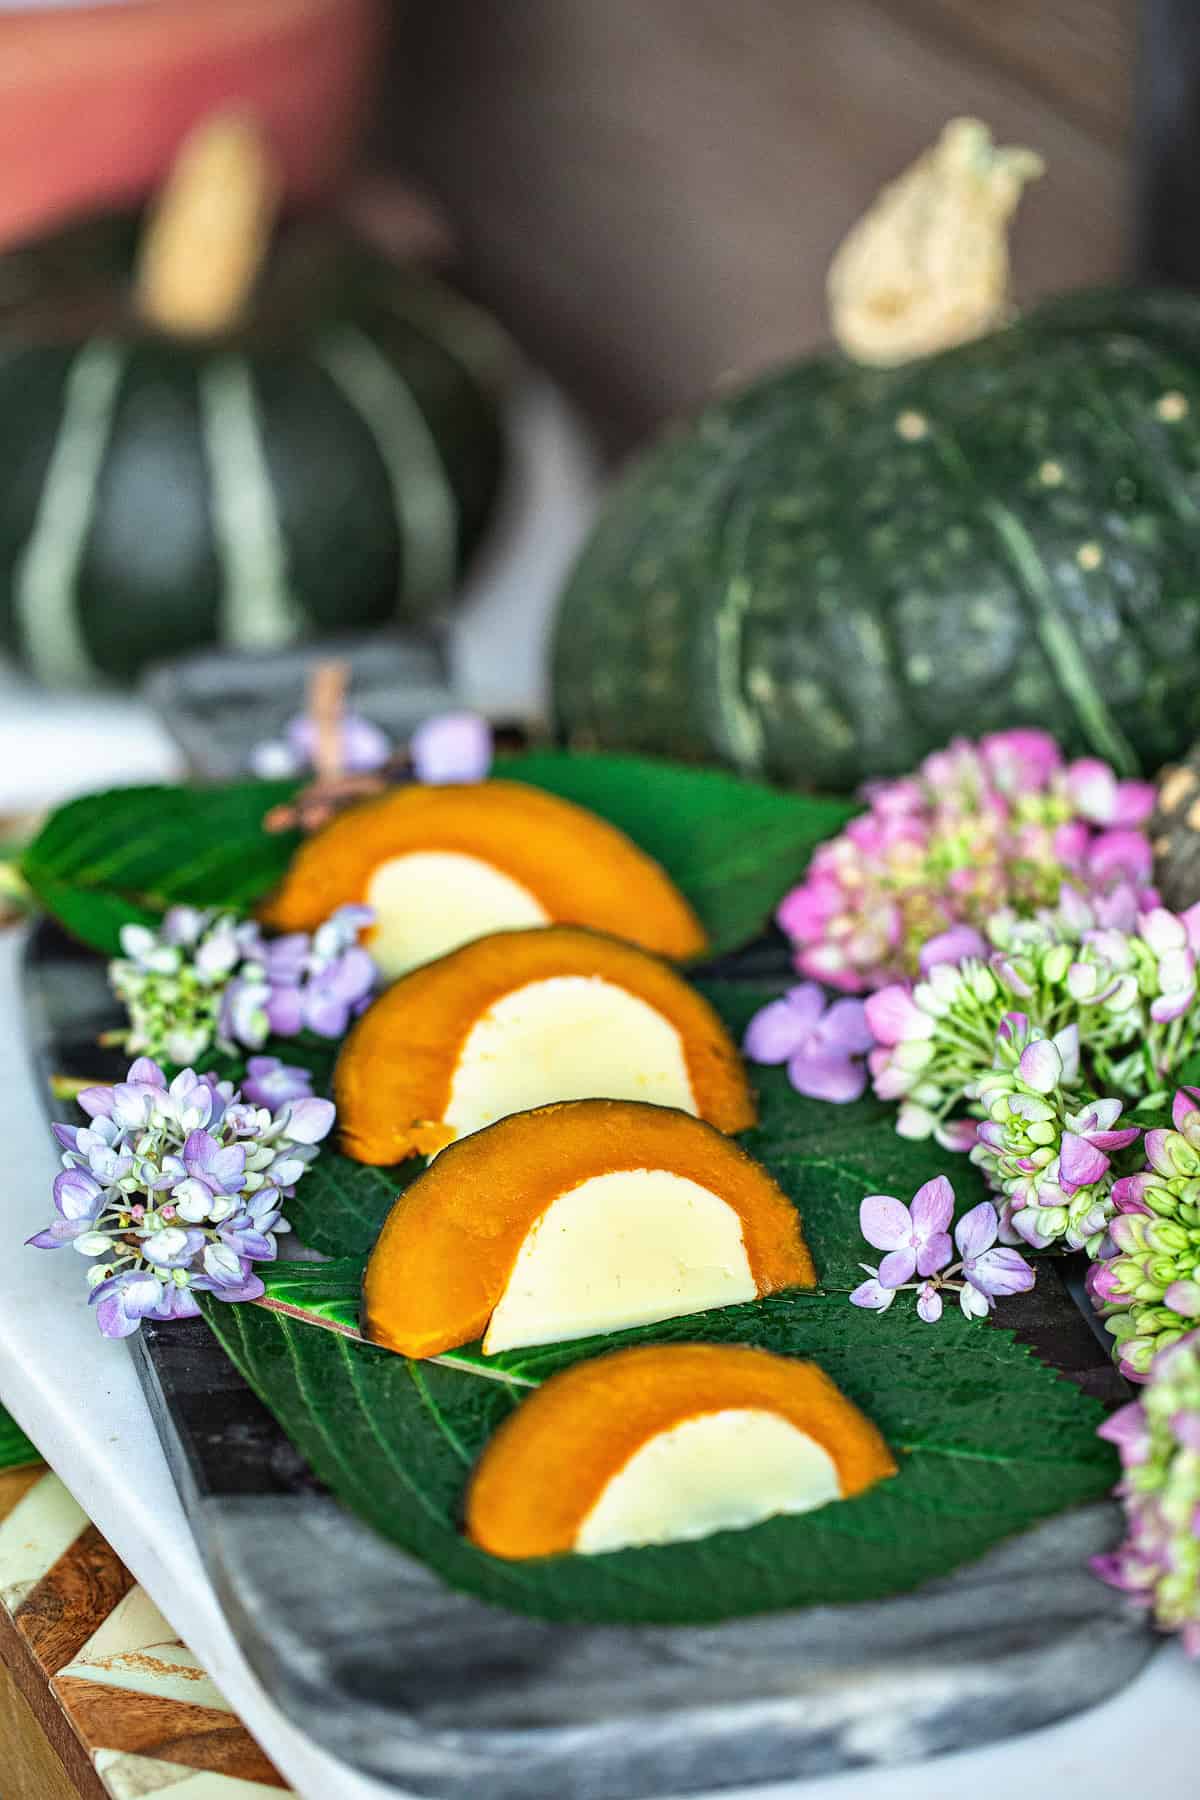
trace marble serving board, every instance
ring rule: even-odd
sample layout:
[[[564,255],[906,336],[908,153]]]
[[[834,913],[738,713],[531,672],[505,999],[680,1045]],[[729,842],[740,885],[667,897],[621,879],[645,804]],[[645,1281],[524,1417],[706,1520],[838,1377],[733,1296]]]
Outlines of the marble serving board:
[[[1009,1541],[969,1568],[886,1602],[772,1615],[706,1627],[614,1627],[554,1625],[492,1608],[456,1592],[356,1520],[327,1493],[199,1321],[145,1328],[132,1345],[141,1380],[203,1556],[243,1652],[275,1703],[326,1750],[400,1793],[450,1800],[626,1800],[701,1793],[913,1759],[1012,1736],[1081,1710],[1120,1690],[1150,1655],[1153,1639],[1120,1598],[1089,1575],[1085,1557],[1115,1540],[1119,1516],[1109,1503],[1082,1508]],[[48,1100],[50,1074],[105,1075],[96,1037],[115,1021],[101,963],[44,923],[29,938],[24,985],[29,1044]],[[1086,1391],[1117,1401],[1124,1392],[1104,1349],[1056,1271],[1005,1310],[1005,1324]],[[770,944],[722,966],[731,978],[780,972]]]

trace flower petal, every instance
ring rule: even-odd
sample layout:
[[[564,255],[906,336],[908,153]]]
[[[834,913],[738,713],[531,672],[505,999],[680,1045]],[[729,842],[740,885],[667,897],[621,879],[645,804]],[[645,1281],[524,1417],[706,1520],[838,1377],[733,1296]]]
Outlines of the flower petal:
[[[1054,1091],[1061,1081],[1063,1072],[1063,1060],[1059,1051],[1050,1039],[1038,1039],[1028,1045],[1021,1054],[1017,1067],[1018,1076],[1029,1087],[1042,1094],[1048,1094]]]
[[[1075,1187],[1088,1186],[1101,1179],[1110,1167],[1109,1157],[1085,1138],[1067,1130],[1062,1134],[1060,1153],[1060,1172],[1063,1179]]]
[[[883,1312],[891,1305],[895,1297],[895,1290],[883,1287],[877,1279],[873,1277],[857,1287],[849,1296],[850,1303],[858,1307]]]
[[[875,1043],[874,1035],[867,1021],[865,1003],[859,999],[842,998],[833,1003],[817,1027],[817,1033],[823,1045],[849,1055],[864,1055]]]
[[[970,1281],[983,1293],[993,1297],[1009,1295],[1031,1290],[1035,1283],[1035,1272],[1021,1254],[1014,1249],[995,1246],[972,1260]]]
[[[861,1097],[867,1087],[867,1072],[864,1064],[836,1051],[824,1052],[805,1047],[792,1057],[788,1064],[788,1077],[796,1091],[808,1097],[836,1103],[848,1103]]]
[[[911,1216],[915,1233],[918,1241],[928,1240],[932,1235],[946,1232],[953,1215],[955,1199],[953,1187],[946,1177],[938,1176],[924,1183],[917,1191],[911,1203]]]
[[[908,1208],[895,1197],[881,1194],[865,1196],[860,1204],[859,1219],[862,1235],[875,1247],[889,1251],[909,1246],[913,1235],[913,1222]]]
[[[878,1277],[880,1283],[883,1287],[893,1289],[903,1286],[912,1279],[917,1267],[917,1252],[911,1247],[905,1247],[888,1252],[883,1258],[879,1266]]]
[[[959,925],[928,939],[921,948],[919,955],[919,966],[922,974],[926,976],[935,965],[942,963],[958,963],[968,958],[982,958],[987,955],[988,945],[979,932],[967,925]]]
[[[943,1310],[943,1302],[940,1292],[929,1283],[925,1283],[919,1291],[917,1302],[917,1313],[924,1322],[935,1323],[940,1320]]]
[[[926,1278],[942,1269],[950,1262],[953,1252],[951,1239],[948,1233],[934,1233],[919,1247],[917,1259],[917,1273]]]
[[[964,1215],[955,1226],[954,1237],[960,1253],[965,1259],[979,1256],[995,1243],[998,1229],[998,1218],[995,1206],[990,1201],[982,1201]]]
[[[789,995],[770,1002],[752,1017],[742,1044],[746,1055],[755,1062],[771,1065],[785,1062],[808,1040],[823,1010],[825,998],[815,982],[792,989]],[[815,1005],[798,998],[809,995],[815,997]]]
[[[915,1005],[908,987],[893,983],[866,997],[865,1006],[866,1020],[878,1044],[890,1046],[912,1039],[926,1039],[934,1036],[935,1021]]]

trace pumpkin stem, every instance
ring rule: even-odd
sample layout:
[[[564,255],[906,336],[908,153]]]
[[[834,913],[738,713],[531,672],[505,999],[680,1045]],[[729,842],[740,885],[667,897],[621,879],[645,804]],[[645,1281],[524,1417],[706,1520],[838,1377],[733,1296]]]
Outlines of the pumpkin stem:
[[[838,248],[830,268],[827,289],[833,333],[840,347],[860,362],[886,367],[979,337],[1005,320],[1009,310],[1008,229],[1026,183],[1043,174],[1043,160],[1030,149],[996,146],[989,128],[975,119],[963,118],[948,122],[937,142],[897,179],[888,184]]]
[[[141,317],[157,328],[176,336],[218,335],[234,326],[247,304],[269,244],[283,186],[276,163],[258,126],[243,114],[223,113],[202,123],[189,134],[177,154],[142,241],[135,284],[136,306]]]

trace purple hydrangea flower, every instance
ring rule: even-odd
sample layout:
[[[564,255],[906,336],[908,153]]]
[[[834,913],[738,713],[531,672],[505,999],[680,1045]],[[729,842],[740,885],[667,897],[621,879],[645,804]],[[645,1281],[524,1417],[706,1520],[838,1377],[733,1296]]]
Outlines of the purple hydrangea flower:
[[[867,1086],[867,1074],[863,1060],[873,1041],[862,1002],[843,998],[828,1005],[817,983],[802,984],[760,1010],[748,1026],[744,1042],[745,1055],[762,1064],[786,1063],[789,1080],[797,1091],[809,1097],[843,1103],[859,1099]]]
[[[197,1291],[209,1291],[222,1300],[255,1299],[264,1291],[252,1265],[275,1257],[277,1235],[290,1229],[282,1211],[334,1123],[334,1104],[307,1091],[309,1084],[271,1058],[258,1075],[278,1090],[274,1104],[244,1099],[232,1084],[185,1068],[168,1084],[162,1069],[145,1057],[131,1066],[124,1083],[86,1089],[80,1097],[89,1125],[53,1127],[64,1154],[53,1192],[56,1218],[28,1242],[39,1249],[68,1245],[94,1261],[87,1274],[98,1325],[107,1337],[129,1336],[146,1316],[163,1319],[195,1316]]]
[[[954,1228],[954,1238],[961,1260],[952,1264],[953,1249],[948,1230],[954,1207],[953,1187],[940,1176],[921,1186],[909,1207],[891,1196],[868,1195],[859,1207],[862,1233],[873,1246],[888,1251],[878,1267],[862,1264],[868,1278],[849,1295],[851,1303],[866,1310],[887,1311],[899,1291],[916,1289],[918,1317],[932,1324],[942,1317],[944,1293],[957,1292],[961,1309],[968,1318],[984,1317],[998,1298],[1032,1289],[1036,1273],[1016,1250],[996,1245],[1000,1221],[994,1204],[984,1201],[963,1216]]]

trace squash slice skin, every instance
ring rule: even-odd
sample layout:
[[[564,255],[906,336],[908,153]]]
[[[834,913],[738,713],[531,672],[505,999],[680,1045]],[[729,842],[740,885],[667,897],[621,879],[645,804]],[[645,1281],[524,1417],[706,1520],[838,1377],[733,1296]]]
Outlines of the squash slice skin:
[[[552,926],[494,934],[475,941],[402,977],[373,1002],[348,1033],[334,1070],[334,1090],[344,1154],[370,1165],[391,1165],[415,1153],[432,1154],[454,1139],[454,1131],[443,1123],[457,1061],[473,1025],[496,1000],[525,985],[565,975],[598,976],[644,1000],[680,1032],[690,1082],[700,1116],[722,1132],[736,1133],[756,1123],[755,1105],[737,1049],[715,1011],[669,965],[622,941],[580,928]]]
[[[876,1428],[817,1366],[753,1347],[694,1344],[647,1344],[595,1357],[553,1375],[500,1426],[479,1458],[466,1496],[466,1531],[472,1542],[497,1557],[516,1559],[563,1554],[574,1548],[581,1526],[607,1484],[649,1439],[691,1418],[733,1407],[759,1408],[776,1413],[821,1444],[835,1464],[843,1498],[850,1498],[897,1471],[897,1464]]]
[[[791,1287],[814,1287],[817,1276],[795,1208],[764,1168],[717,1130],[683,1112],[638,1102],[582,1099],[510,1116],[451,1145],[396,1201],[365,1267],[362,1327],[366,1339],[413,1358],[428,1357],[480,1338],[508,1282],[525,1237],[555,1199],[597,1174],[660,1168],[696,1181],[730,1204],[739,1215],[750,1268],[760,1295]]]
[[[338,905],[364,902],[373,873],[390,859],[418,851],[452,852],[477,857],[518,882],[542,905],[550,920],[604,931],[675,961],[695,959],[707,949],[706,933],[691,907],[661,867],[618,829],[575,803],[515,781],[498,779],[476,784],[401,787],[345,810],[301,845],[280,887],[257,910],[262,923],[285,932],[315,929]]]

